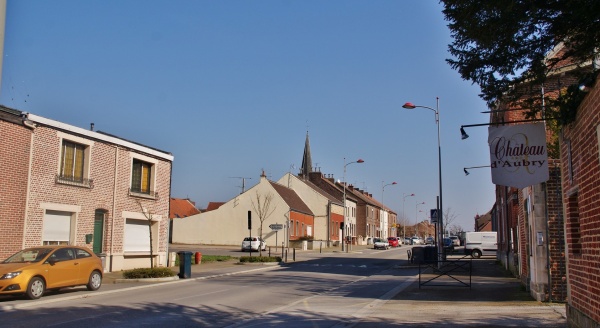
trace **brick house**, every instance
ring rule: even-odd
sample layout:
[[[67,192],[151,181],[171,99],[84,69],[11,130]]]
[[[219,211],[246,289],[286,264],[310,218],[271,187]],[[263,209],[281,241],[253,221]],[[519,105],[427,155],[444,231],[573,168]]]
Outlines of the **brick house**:
[[[520,189],[506,186],[496,186],[496,202],[492,217],[497,220],[498,242],[498,257],[508,269],[516,275],[534,298],[541,301],[565,302],[567,295],[565,246],[564,231],[563,204],[560,198],[561,188],[561,155],[558,151],[558,134],[552,128],[557,121],[546,120],[546,135],[548,154],[549,179],[545,182]],[[579,66],[563,63],[549,74],[543,86],[525,84],[518,87],[529,91],[533,90],[541,96],[532,103],[528,103],[523,100],[529,98],[527,94],[516,104],[508,105],[502,102],[490,114],[490,122],[499,123],[532,120],[525,115],[530,108],[536,108],[543,112],[545,100],[558,98],[561,89],[577,81],[576,74]],[[549,59],[565,50],[560,46],[547,55]]]
[[[564,216],[566,233],[567,281],[568,286],[567,303],[567,319],[570,327],[600,327],[600,164],[600,85],[595,78],[595,84],[588,93],[578,108],[574,122],[563,127],[560,143],[560,152],[562,171],[562,201],[564,205]]]
[[[11,231],[4,233],[1,250],[4,257],[24,247],[66,244],[87,246],[104,259],[105,271],[111,271],[150,266],[150,240],[152,240],[153,263],[158,266],[166,265],[171,167],[173,159],[171,154],[104,133],[84,129],[35,115],[13,110],[3,107],[0,123],[2,136],[1,152],[4,164],[13,170],[9,179],[10,184],[2,184],[4,199],[0,208],[0,227],[10,227]],[[152,232],[152,238],[149,232],[149,221]]]
[[[24,243],[24,231],[26,203],[28,190],[28,172],[33,130],[25,124],[20,111],[0,106],[0,163],[2,167],[0,171],[0,234],[2,238],[0,245],[0,259],[4,259],[21,249]]]

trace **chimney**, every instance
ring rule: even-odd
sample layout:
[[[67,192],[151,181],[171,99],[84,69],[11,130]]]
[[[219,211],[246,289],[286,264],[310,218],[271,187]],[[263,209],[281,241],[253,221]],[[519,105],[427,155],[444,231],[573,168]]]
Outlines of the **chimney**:
[[[94,131],[94,123],[91,123],[90,126],[90,131]]]

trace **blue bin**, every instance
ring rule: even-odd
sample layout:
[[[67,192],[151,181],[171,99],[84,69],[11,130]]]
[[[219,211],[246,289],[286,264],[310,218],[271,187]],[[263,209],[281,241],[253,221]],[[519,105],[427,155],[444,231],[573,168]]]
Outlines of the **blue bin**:
[[[184,279],[191,278],[191,266],[192,254],[194,253],[187,251],[180,251],[179,253],[178,251],[180,266],[179,264],[180,270],[180,271],[178,275],[180,279]]]

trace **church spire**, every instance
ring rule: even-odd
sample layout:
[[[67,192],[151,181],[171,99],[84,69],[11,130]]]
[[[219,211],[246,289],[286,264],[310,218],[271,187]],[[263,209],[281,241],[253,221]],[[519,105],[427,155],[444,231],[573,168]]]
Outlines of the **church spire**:
[[[312,163],[310,147],[308,131],[307,130],[303,157],[302,161],[302,165],[300,171],[300,175],[305,178],[307,178],[310,172],[311,174],[312,170]]]

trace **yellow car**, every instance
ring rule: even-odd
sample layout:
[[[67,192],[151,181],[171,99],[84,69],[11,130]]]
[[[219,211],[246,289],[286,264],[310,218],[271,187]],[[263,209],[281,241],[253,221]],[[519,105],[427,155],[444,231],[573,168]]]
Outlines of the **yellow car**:
[[[102,260],[86,248],[75,246],[39,246],[22,250],[0,263],[0,294],[24,294],[30,299],[38,299],[48,290],[82,285],[86,285],[88,290],[98,290],[102,283]]]

